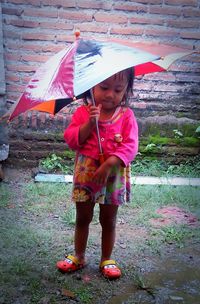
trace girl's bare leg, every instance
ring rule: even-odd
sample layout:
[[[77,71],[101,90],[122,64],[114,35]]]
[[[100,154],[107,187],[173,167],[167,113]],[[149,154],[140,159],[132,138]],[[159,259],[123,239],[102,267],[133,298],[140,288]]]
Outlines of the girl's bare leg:
[[[101,227],[102,225],[102,249],[101,262],[107,260],[109,260],[111,256],[115,241],[116,231],[116,222],[117,216],[118,206],[112,205],[100,205],[100,218],[99,216]]]
[[[92,220],[93,217],[94,203],[88,202],[77,202],[76,205],[76,219],[75,234],[74,238],[75,244],[75,255],[79,260],[80,264],[85,262],[85,254],[87,243],[89,231],[89,225]]]

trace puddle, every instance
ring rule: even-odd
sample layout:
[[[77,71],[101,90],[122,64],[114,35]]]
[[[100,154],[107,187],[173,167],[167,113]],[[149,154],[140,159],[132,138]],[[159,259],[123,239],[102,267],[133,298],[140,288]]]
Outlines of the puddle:
[[[113,297],[106,304],[135,304],[137,303],[144,304],[200,304],[200,260],[200,251],[193,249],[192,255],[184,252],[179,253],[175,252],[173,258],[172,256],[161,260],[157,260],[155,264],[156,270],[143,274],[142,277],[144,280],[146,286],[154,293],[152,294],[145,290],[139,290],[137,287],[137,283],[133,280],[132,284],[127,285],[122,289],[122,293]],[[195,264],[193,257],[195,257]]]

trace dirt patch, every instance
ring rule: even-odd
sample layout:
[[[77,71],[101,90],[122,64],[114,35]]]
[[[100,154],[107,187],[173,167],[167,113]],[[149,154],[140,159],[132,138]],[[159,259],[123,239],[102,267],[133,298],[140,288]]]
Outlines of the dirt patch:
[[[164,207],[157,210],[156,213],[162,217],[160,218],[155,218],[150,221],[153,226],[158,227],[166,226],[171,225],[177,224],[182,225],[187,225],[191,227],[191,226],[198,227],[200,226],[200,223],[197,217],[190,213],[186,211],[181,208],[174,206],[166,206],[168,207]]]

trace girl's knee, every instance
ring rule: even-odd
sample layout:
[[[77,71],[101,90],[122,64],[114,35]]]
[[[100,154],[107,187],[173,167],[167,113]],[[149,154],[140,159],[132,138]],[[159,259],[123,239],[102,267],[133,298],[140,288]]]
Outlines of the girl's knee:
[[[103,228],[111,230],[115,229],[116,225],[116,216],[106,216],[105,214],[103,215],[100,214],[99,221],[102,227]]]
[[[91,223],[93,216],[93,210],[94,206],[93,205],[88,203],[88,205],[83,205],[83,203],[81,204],[77,204],[76,207],[76,225],[80,226],[82,227],[87,226]]]
[[[100,212],[99,219],[101,226],[109,229],[115,229],[117,218],[117,213],[118,207],[116,206],[109,206],[104,205],[100,206]]]
[[[91,223],[92,219],[92,216],[90,215],[86,216],[85,214],[85,216],[77,215],[76,218],[76,225],[80,226],[82,227],[87,226]]]

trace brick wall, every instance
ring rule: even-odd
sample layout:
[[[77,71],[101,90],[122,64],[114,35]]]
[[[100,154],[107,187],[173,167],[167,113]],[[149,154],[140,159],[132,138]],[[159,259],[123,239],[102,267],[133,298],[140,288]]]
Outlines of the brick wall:
[[[81,29],[81,37],[104,37],[111,36],[141,41],[148,41],[184,47],[200,51],[200,0],[142,0],[131,1],[68,0],[2,0],[4,50],[7,105],[10,106],[16,102],[36,69],[51,56],[74,40],[73,31],[77,28]],[[199,120],[200,66],[200,54],[196,53],[173,64],[169,72],[149,75],[137,78],[134,87],[134,96],[132,104],[138,120],[143,122],[150,117],[166,116],[170,115],[177,119],[184,117],[196,122]],[[28,131],[34,129],[48,132],[49,128],[62,130],[66,124],[65,111],[52,120],[48,115],[39,113],[34,114],[30,113],[21,116],[10,124],[12,138],[15,134],[16,128]]]

